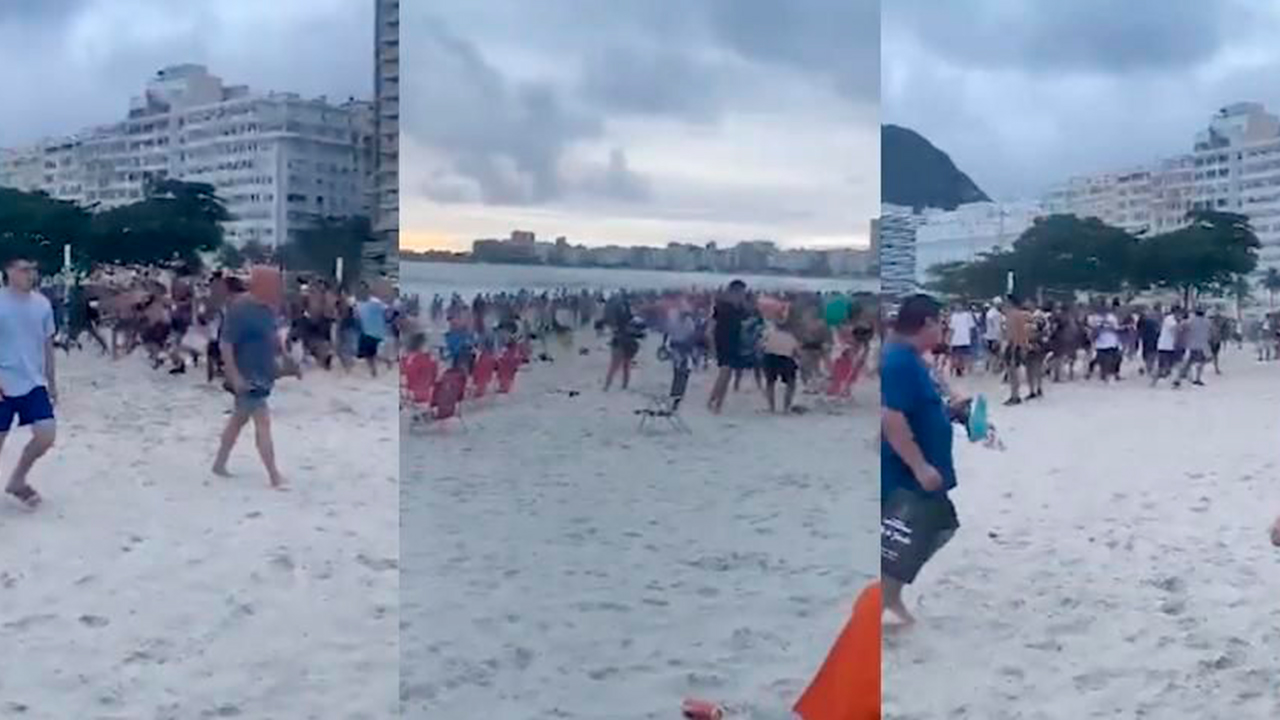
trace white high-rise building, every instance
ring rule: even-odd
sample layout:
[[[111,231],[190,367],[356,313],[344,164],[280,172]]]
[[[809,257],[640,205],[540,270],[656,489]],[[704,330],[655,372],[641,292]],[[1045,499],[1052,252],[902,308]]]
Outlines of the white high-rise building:
[[[1006,250],[1045,213],[1040,203],[1030,202],[1006,203],[983,202],[961,205],[954,210],[926,209],[918,217],[915,233],[915,255],[916,281],[921,284],[931,281],[930,268],[953,262],[972,262],[983,254],[996,250]]]
[[[153,181],[171,179],[212,184],[234,218],[225,225],[227,240],[240,245],[252,240],[267,245],[283,245],[320,217],[347,217],[370,212],[369,180],[372,160],[361,152],[372,126],[372,105],[354,101],[335,106],[324,98],[306,100],[293,93],[254,93],[245,86],[228,86],[201,65],[184,64],[164,68],[150,80],[143,95],[133,98],[127,119],[0,154],[0,184],[27,190],[42,190],[55,197],[102,209],[140,201]]]
[[[376,106],[375,137],[376,168],[375,173],[374,230],[380,242],[367,255],[371,265],[380,265],[393,275],[397,270],[399,188],[398,184],[399,92],[399,0],[375,0],[375,98]]]
[[[1210,209],[1247,215],[1263,246],[1259,254],[1260,270],[1280,266],[1280,119],[1258,103],[1240,102],[1221,108],[1211,119],[1208,127],[1196,134],[1192,152],[1168,157],[1149,166],[1123,173],[1077,178],[1050,191],[1044,200],[1045,212],[1095,217],[1132,232],[1164,233],[1185,226],[1189,210]]]
[[[883,203],[876,233],[881,294],[895,299],[903,297],[917,290],[916,233],[922,218],[912,208]]]

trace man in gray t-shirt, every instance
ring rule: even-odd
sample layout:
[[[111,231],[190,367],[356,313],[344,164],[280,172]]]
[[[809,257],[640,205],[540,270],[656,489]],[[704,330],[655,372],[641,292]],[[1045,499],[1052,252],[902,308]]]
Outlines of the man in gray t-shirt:
[[[30,257],[19,253],[4,263],[5,286],[0,288],[0,450],[16,420],[19,426],[32,428],[32,438],[25,447],[5,487],[6,493],[32,509],[40,503],[40,495],[28,484],[28,475],[33,466],[55,444],[56,430],[53,407],[57,394],[53,346],[55,326],[52,308],[48,300],[36,290],[37,267]]]
[[[242,429],[251,419],[254,423],[256,445],[273,489],[285,489],[285,482],[276,465],[267,399],[273,388],[277,373],[277,356],[284,353],[277,330],[275,307],[279,307],[282,297],[282,281],[278,271],[267,267],[253,268],[249,283],[249,292],[230,301],[222,326],[220,351],[229,388],[235,395],[234,411],[222,434],[220,447],[213,468],[215,475],[230,477],[226,464]]]
[[[1187,357],[1183,365],[1178,378],[1174,383],[1174,387],[1180,387],[1182,381],[1188,377],[1192,366],[1195,365],[1195,377],[1192,384],[1199,386],[1204,385],[1202,377],[1205,364],[1209,361],[1212,332],[1211,322],[1206,316],[1203,308],[1198,308],[1193,316],[1186,322],[1185,339]]]

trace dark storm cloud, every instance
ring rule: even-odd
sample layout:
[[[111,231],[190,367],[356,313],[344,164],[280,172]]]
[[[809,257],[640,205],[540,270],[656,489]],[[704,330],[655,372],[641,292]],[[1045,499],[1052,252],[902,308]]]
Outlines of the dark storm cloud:
[[[474,45],[452,33],[439,19],[428,19],[416,27],[409,66],[432,68],[430,73],[420,73],[403,94],[406,120],[403,130],[429,146],[440,148],[450,157],[455,171],[478,184],[482,201],[495,204],[525,204],[545,202],[560,197],[564,187],[560,164],[564,149],[574,141],[597,136],[601,130],[600,118],[568,107],[556,89],[545,83],[513,83],[489,64]],[[432,183],[426,189],[428,196],[438,200],[461,199],[454,184]]]
[[[650,51],[624,47],[610,47],[596,52],[585,62],[582,89],[587,100],[607,110],[630,114],[675,116],[695,122],[710,122],[718,116],[724,101],[723,70],[715,65],[677,48],[665,47]]]
[[[75,13],[90,4],[90,0],[4,0],[0,5],[0,26],[12,23],[27,23],[47,21],[64,17]]]
[[[344,0],[275,0],[266,6],[255,0],[194,0],[178,3],[161,0],[0,0],[0,82],[6,89],[6,109],[0,116],[0,146],[30,143],[44,136],[73,133],[89,126],[117,121],[125,117],[131,96],[140,94],[147,80],[163,66],[188,62],[202,63],[230,84],[247,84],[258,90],[295,91],[308,96],[327,95],[338,101],[351,96],[369,98],[372,93],[373,3]]]
[[[912,29],[932,52],[959,65],[993,69],[1014,69],[1025,72],[1085,71],[1110,74],[1141,70],[1160,71],[1191,67],[1209,59],[1247,24],[1252,14],[1250,5],[1232,0],[1161,0],[1157,2],[1117,2],[1113,0],[965,0],[961,2],[941,2],[937,0],[886,0],[884,7],[885,20]]]
[[[611,199],[645,200],[648,180],[627,165],[624,147],[601,162],[607,181],[568,181],[564,167],[566,155],[580,142],[600,139],[608,121],[632,117],[661,118],[701,125],[714,125],[727,109],[750,105],[760,79],[752,64],[791,73],[787,81],[825,85],[848,101],[864,105],[875,104],[879,80],[878,3],[868,0],[706,0],[673,5],[645,0],[539,2],[444,0],[405,11],[401,37],[408,66],[432,68],[432,72],[405,74],[403,131],[447,161],[453,173],[432,173],[419,192],[438,202],[470,202],[477,196],[489,204],[540,204],[579,194],[605,193]],[[558,77],[538,82],[510,78],[514,68],[495,59],[513,48],[549,61]]]
[[[881,115],[884,120],[916,129],[948,153],[990,194],[1001,197],[1036,198],[1050,185],[1077,175],[1119,170],[1190,150],[1193,136],[1219,107],[1236,100],[1258,100],[1280,111],[1280,92],[1273,80],[1280,72],[1280,53],[1275,39],[1280,31],[1280,2],[1166,0],[1158,3],[1133,2],[1020,0],[969,0],[959,3],[919,0],[885,0]]]
[[[861,0],[809,0],[802,2],[789,2],[785,0],[716,0],[710,5],[712,25],[718,37],[743,56],[757,61],[777,63],[826,80],[842,94],[853,101],[875,104],[878,100],[880,56],[880,3]]]

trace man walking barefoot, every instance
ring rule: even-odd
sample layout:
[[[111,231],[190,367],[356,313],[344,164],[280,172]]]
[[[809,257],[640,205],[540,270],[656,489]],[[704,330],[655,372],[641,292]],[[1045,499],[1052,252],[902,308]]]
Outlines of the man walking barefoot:
[[[33,436],[25,447],[5,487],[5,492],[32,510],[41,503],[41,497],[28,481],[29,473],[36,462],[50,450],[56,439],[56,425],[53,408],[57,395],[53,338],[57,334],[51,303],[35,289],[37,271],[33,258],[20,252],[4,264],[6,286],[0,289],[0,451],[16,418],[20,427],[31,427]]]
[[[904,300],[894,326],[895,336],[885,347],[881,372],[882,421],[881,464],[882,523],[881,557],[884,608],[903,625],[915,622],[902,600],[904,586],[912,583],[920,569],[948,542],[959,526],[954,506],[946,494],[957,486],[952,450],[953,433],[948,405],[932,376],[923,355],[941,341],[940,304],[926,295],[916,295]]]
[[[220,350],[228,383],[235,396],[234,410],[221,436],[221,443],[213,468],[215,475],[230,477],[226,464],[242,429],[251,419],[254,425],[256,446],[273,488],[280,490],[286,489],[286,483],[276,464],[268,400],[277,376],[277,356],[283,354],[283,346],[277,328],[276,310],[282,298],[282,283],[279,273],[272,268],[258,267],[252,270],[247,294],[230,301],[222,326]]]

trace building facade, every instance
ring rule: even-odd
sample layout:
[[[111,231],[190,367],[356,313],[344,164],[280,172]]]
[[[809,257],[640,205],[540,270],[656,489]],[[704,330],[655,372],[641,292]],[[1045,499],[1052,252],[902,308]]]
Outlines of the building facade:
[[[366,266],[391,275],[397,274],[399,188],[398,171],[399,107],[399,0],[374,0],[376,4],[375,17],[375,147],[376,159],[373,225],[378,242],[366,252]]]
[[[953,211],[927,209],[918,216],[915,245],[916,281],[922,285],[932,280],[930,272],[933,267],[954,262],[972,262],[983,254],[996,250],[1008,250],[1021,235],[1034,224],[1035,219],[1046,214],[1041,204],[1033,202],[1007,203],[984,202],[961,205]]]
[[[1184,227],[1188,211],[1206,209],[1239,213],[1248,216],[1261,243],[1259,271],[1280,266],[1280,119],[1258,103],[1240,102],[1221,108],[1195,137],[1191,152],[1168,157],[1144,167],[1125,172],[1074,179],[1051,190],[1044,199],[1045,212],[1095,217],[1132,232],[1162,233]]]
[[[918,289],[916,254],[916,232],[922,218],[909,207],[883,204],[876,232],[881,295],[897,300],[914,292]]]
[[[101,210],[144,200],[152,183],[168,179],[212,184],[234,218],[225,224],[226,240],[239,246],[251,241],[270,246],[285,244],[321,217],[348,217],[369,212],[368,159],[361,156],[372,110],[368,103],[332,104],[325,99],[304,99],[292,93],[253,93],[245,86],[227,86],[203,66],[187,64],[163,68],[148,82],[144,94],[133,99],[127,120],[88,129],[71,137],[51,139],[0,154],[0,185],[36,191]]]

